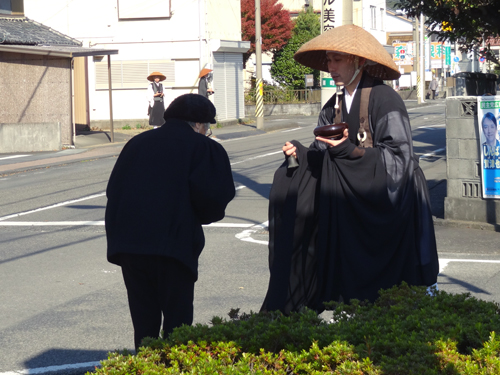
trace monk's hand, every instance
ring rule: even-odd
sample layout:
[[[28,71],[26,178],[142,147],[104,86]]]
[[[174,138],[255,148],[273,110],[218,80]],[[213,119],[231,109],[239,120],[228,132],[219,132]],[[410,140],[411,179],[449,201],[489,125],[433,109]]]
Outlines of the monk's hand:
[[[297,159],[296,148],[292,143],[288,142],[286,142],[282,149],[286,156],[292,156]]]
[[[335,140],[327,138],[317,136],[316,139],[317,140],[325,143],[330,147],[334,147],[340,144],[346,140],[348,138],[349,134],[348,129],[345,129],[343,133],[343,137],[341,139],[337,140]]]

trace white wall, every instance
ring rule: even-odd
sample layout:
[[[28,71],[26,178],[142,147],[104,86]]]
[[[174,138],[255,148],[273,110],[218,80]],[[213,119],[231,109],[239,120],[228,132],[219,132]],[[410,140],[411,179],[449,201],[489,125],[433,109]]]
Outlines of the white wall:
[[[210,41],[214,39],[234,40],[241,41],[241,17],[239,0],[170,0],[170,17],[139,19],[120,19],[126,12],[128,18],[135,13],[154,17],[157,14],[145,8],[157,0],[75,0],[71,1],[49,0],[24,0],[24,10],[27,17],[83,42],[83,46],[111,49],[117,49],[120,53],[111,56],[111,62],[132,61],[170,60],[175,61],[175,83],[167,87],[165,105],[176,97],[187,92],[197,93],[198,75],[205,64],[212,64],[213,58]],[[113,119],[147,119],[146,89],[148,84],[146,73],[142,88],[128,89],[113,89]],[[89,108],[91,120],[109,120],[109,95],[107,90],[96,90],[96,67],[93,59],[89,57]],[[122,6],[120,15],[120,1]]]
[[[363,0],[362,2],[363,10],[362,14],[363,24],[363,28],[371,33],[381,44],[386,45],[386,5],[385,0]],[[376,17],[375,28],[371,28],[372,21],[371,6],[375,6],[375,13]]]

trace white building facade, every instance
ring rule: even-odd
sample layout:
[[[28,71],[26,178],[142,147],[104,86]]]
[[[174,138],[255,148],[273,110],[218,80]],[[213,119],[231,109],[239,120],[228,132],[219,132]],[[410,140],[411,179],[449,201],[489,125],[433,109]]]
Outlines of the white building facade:
[[[177,96],[187,93],[197,93],[199,71],[206,66],[213,69],[213,88],[215,93],[211,98],[217,109],[218,122],[234,121],[244,116],[243,72],[242,53],[248,50],[250,43],[241,41],[241,21],[240,0],[75,0],[71,1],[49,0],[24,0],[24,10],[25,16],[83,42],[83,47],[116,49],[120,52],[111,59],[113,119],[122,122],[132,122],[147,119],[146,89],[149,82],[146,77],[154,71],[159,71],[167,77],[163,84],[165,91],[165,107]],[[91,124],[109,121],[110,114],[108,87],[108,62],[106,58],[96,56],[83,62],[82,68],[86,77],[87,117]]]

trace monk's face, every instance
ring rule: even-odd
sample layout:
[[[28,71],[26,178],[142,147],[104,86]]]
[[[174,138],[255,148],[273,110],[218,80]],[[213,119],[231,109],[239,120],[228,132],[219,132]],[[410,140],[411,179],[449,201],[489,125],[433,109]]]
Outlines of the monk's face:
[[[355,64],[355,58],[353,55],[335,52],[327,52],[327,57],[328,69],[330,74],[336,85],[345,85],[350,81],[354,74],[356,69]]]

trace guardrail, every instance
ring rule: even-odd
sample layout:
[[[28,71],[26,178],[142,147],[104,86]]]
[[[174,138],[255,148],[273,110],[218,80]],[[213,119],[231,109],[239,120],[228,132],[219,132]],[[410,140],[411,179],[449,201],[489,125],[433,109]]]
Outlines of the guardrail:
[[[263,95],[263,100],[264,104],[281,104],[304,103],[316,103],[321,102],[321,89],[312,89],[290,90],[272,89],[274,90],[264,90]],[[256,89],[246,90],[244,93],[245,97],[245,105],[254,105],[256,101]]]

